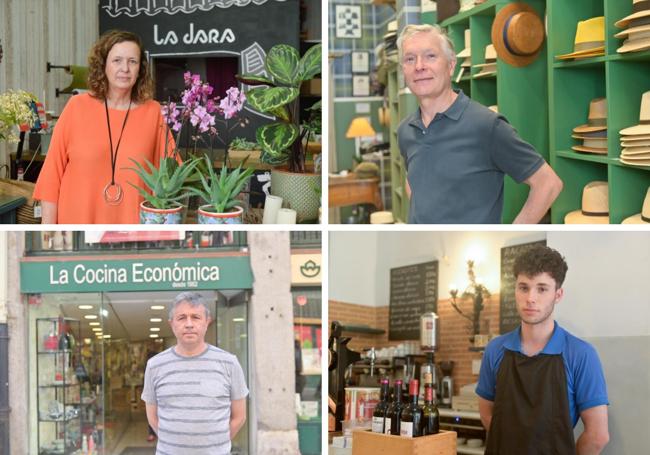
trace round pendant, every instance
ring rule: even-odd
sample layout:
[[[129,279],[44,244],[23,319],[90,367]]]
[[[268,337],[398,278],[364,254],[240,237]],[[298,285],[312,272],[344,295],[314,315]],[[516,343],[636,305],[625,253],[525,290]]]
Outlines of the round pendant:
[[[103,192],[103,196],[106,203],[110,205],[116,205],[120,204],[123,198],[123,191],[120,185],[116,183],[108,183],[105,187]]]

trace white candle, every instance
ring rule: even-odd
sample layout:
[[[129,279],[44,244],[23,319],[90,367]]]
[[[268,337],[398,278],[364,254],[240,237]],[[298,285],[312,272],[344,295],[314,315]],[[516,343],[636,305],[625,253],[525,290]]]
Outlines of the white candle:
[[[296,215],[297,217],[296,211],[291,209],[282,208],[278,211],[276,224],[296,224]]]
[[[271,195],[267,195],[265,201],[263,216],[263,224],[275,224],[277,218],[278,212],[282,206],[283,199],[280,197]]]

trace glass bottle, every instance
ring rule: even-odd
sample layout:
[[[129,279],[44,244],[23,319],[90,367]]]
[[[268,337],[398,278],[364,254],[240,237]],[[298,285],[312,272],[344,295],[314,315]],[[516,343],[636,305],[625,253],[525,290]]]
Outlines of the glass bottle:
[[[394,384],[394,395],[393,402],[390,406],[386,414],[386,434],[400,435],[400,420],[403,407],[402,398],[402,380],[396,380]],[[390,426],[387,424],[390,419]]]
[[[389,405],[389,380],[386,378],[382,378],[380,384],[380,401],[375,408],[373,413],[372,428],[372,432],[381,433],[385,433],[385,422],[387,409]]]
[[[433,400],[433,384],[425,384],[425,398],[424,405],[422,409],[422,435],[438,434],[439,430],[439,412]]]
[[[418,405],[419,385],[419,380],[413,378],[409,383],[409,404],[402,410],[400,429],[400,435],[406,437],[416,437],[421,436],[421,429],[422,411]]]

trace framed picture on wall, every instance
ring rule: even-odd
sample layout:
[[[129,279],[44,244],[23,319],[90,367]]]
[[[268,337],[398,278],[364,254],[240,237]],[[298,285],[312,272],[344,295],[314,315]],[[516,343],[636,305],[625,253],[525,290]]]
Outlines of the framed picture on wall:
[[[353,80],[352,91],[353,96],[369,96],[370,92],[370,79],[368,75],[361,75],[359,76],[353,76]]]
[[[370,69],[369,66],[369,52],[363,51],[353,51],[351,54],[351,65],[352,73],[355,74],[361,73],[364,74],[368,74]]]
[[[336,38],[349,38],[358,39],[362,37],[361,5],[336,5],[335,11],[336,19],[335,23],[336,25]]]

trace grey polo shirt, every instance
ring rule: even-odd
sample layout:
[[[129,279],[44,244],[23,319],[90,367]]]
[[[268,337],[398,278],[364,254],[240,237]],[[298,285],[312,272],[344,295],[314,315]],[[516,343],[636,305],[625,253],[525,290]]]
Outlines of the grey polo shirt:
[[[515,130],[503,116],[468,98],[461,90],[453,104],[444,112],[436,115],[427,127],[422,123],[420,109],[402,121],[398,129],[398,140],[400,151],[406,163],[408,181],[412,191],[409,216],[409,223],[426,223],[471,224],[475,223],[500,224],[503,205],[504,174],[510,175],[516,182],[521,183],[537,171],[545,161],[531,145],[521,139]]]

